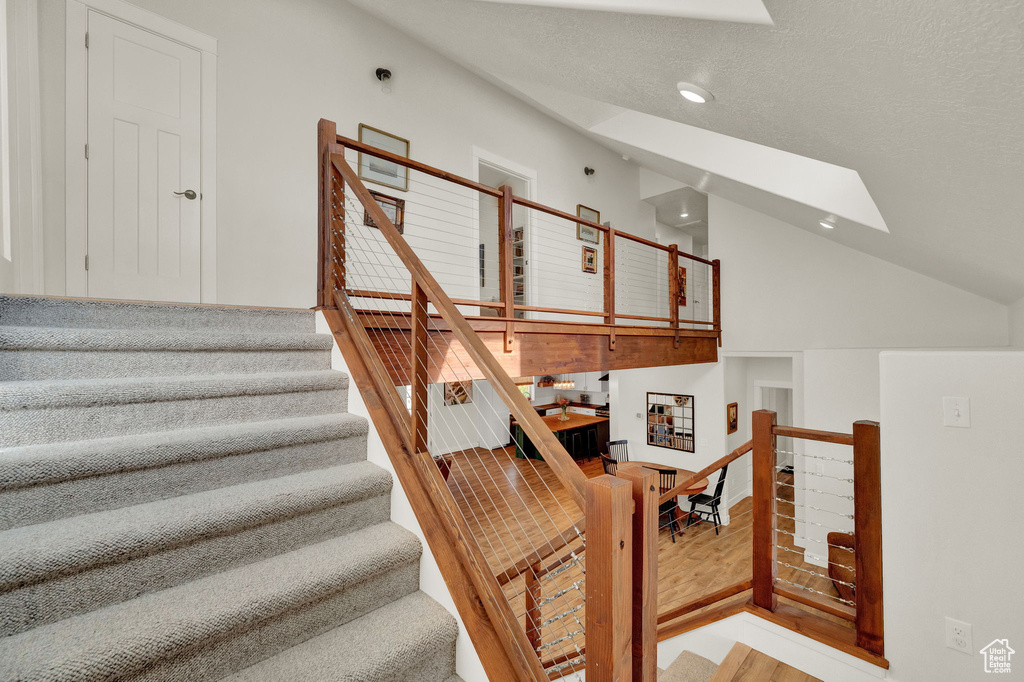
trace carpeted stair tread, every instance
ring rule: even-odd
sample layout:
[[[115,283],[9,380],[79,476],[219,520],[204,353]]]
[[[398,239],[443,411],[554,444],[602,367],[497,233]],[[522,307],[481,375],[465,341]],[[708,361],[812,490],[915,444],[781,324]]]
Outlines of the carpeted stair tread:
[[[119,679],[176,657],[194,654],[197,649],[214,646],[224,640],[337,594],[358,589],[362,582],[379,590],[385,586],[367,581],[417,562],[421,552],[419,542],[410,532],[388,522],[298,550],[0,640],[0,679],[63,682]],[[365,597],[385,603],[405,595],[385,592]]]
[[[95,476],[181,464],[285,447],[367,435],[368,424],[364,418],[347,413],[223,425],[71,442],[40,444],[0,449],[0,491],[73,480]]]
[[[90,300],[24,296],[0,296],[0,326],[41,326],[67,328],[74,327],[108,329],[146,329],[231,330],[259,332],[315,332],[315,316],[312,310],[269,308],[256,308],[100,300]]]
[[[148,402],[166,402],[180,400],[196,400],[243,395],[260,395],[345,389],[348,385],[348,376],[340,372],[326,371],[223,375],[89,379],[58,381],[25,381],[0,383],[0,411],[14,412],[25,409],[47,409],[61,407],[91,407],[99,405],[118,405]]]
[[[302,332],[261,333],[248,331],[187,330],[169,329],[102,329],[0,326],[0,351],[21,350],[59,350],[72,353],[88,351],[154,351],[158,350],[189,351],[235,350],[244,351],[271,350],[329,350],[334,342],[330,335]]]
[[[421,592],[416,592],[384,606],[364,616],[293,647],[227,678],[225,682],[275,682],[279,680],[315,680],[319,682],[440,682],[452,679],[456,638],[459,632],[454,617],[438,604]],[[434,668],[431,675],[424,667]]]
[[[156,502],[13,529],[0,533],[0,592],[113,563],[119,563],[205,538],[224,535],[332,506],[388,494],[391,488],[391,477],[386,471],[367,461],[226,488]]]
[[[718,668],[716,664],[708,659],[688,651],[683,651],[667,669],[658,673],[658,682],[709,682]]]

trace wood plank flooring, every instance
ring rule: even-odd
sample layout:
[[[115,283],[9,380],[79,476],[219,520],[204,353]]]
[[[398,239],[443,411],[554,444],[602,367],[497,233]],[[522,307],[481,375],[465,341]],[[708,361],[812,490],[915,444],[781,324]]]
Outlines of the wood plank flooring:
[[[749,647],[741,643],[736,643],[711,679],[711,682],[822,682],[822,681]]]
[[[452,472],[447,484],[496,575],[537,549],[544,548],[548,539],[572,527],[582,513],[543,461],[516,459],[512,448],[475,449],[452,453]],[[711,523],[701,522],[677,535],[674,544],[666,527],[659,534],[659,614],[751,577],[751,501],[748,497],[730,508],[730,525],[721,527],[717,536]],[[557,574],[543,577],[539,602],[550,601],[541,607],[540,624],[566,613],[562,618],[542,627],[538,639],[544,659],[571,655],[584,639],[572,633],[583,629],[583,556],[578,563]],[[779,550],[780,559],[792,567],[779,566],[779,577],[829,595],[839,596],[823,568],[805,563],[789,535],[779,533],[779,545],[794,551]],[[519,622],[525,622],[526,606],[524,578],[518,578],[505,585],[506,594]],[[603,474],[599,459],[580,464],[588,478]],[[780,500],[779,513],[794,517],[792,505]],[[547,563],[582,544],[577,542],[547,558]],[[780,518],[780,529],[792,531],[793,522]],[[790,487],[780,486],[780,496],[793,493]],[[780,482],[792,483],[792,477],[780,473]],[[850,627],[847,621],[813,612]],[[810,608],[785,600],[800,609]]]

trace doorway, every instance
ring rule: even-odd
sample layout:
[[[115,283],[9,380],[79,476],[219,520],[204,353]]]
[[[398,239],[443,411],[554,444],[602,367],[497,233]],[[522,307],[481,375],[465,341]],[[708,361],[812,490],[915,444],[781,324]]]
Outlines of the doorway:
[[[783,425],[793,425],[793,390],[789,384],[775,384],[766,382],[756,381],[754,388],[754,409],[764,409],[776,412],[778,424]],[[777,464],[783,472],[793,473],[793,438],[778,436],[777,441],[778,459]]]
[[[498,209],[497,198],[481,194],[479,198],[479,256],[480,300],[496,302],[500,299]],[[476,178],[479,183],[496,188],[506,185],[511,186],[516,196],[531,199],[535,191],[536,179],[535,171],[498,157],[476,147],[474,154]],[[515,303],[522,305],[531,305],[531,277],[530,262],[531,244],[530,211],[524,207],[517,205],[513,207],[513,292]],[[495,316],[499,313],[494,309],[482,309],[480,315]],[[516,318],[530,317],[524,311],[516,311]]]
[[[87,297],[182,302],[215,302],[215,179],[212,167],[215,121],[213,115],[215,40],[119,0],[68,0],[68,127],[67,294]],[[82,43],[72,40],[81,29]],[[81,164],[71,161],[81,154]]]

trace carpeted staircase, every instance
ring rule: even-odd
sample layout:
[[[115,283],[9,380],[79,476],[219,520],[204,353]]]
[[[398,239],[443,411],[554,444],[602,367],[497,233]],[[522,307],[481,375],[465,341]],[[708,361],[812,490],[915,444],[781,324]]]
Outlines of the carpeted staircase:
[[[391,476],[366,460],[367,422],[346,412],[348,377],[330,370],[331,337],[315,334],[313,312],[9,297],[0,297],[0,680],[293,680],[408,681],[454,680],[455,619],[418,589],[420,543],[415,536],[389,521]]]

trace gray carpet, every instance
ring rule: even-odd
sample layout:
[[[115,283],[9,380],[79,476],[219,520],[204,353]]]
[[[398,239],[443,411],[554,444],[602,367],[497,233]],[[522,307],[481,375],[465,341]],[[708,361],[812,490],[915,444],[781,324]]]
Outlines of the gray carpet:
[[[0,296],[0,680],[97,680],[455,680],[456,623],[450,614],[417,590],[420,544],[414,536],[389,522],[391,476],[365,460],[367,423],[346,412],[348,378],[329,369],[330,338],[315,334],[312,312]]]
[[[665,671],[659,671],[658,682],[709,682],[719,667],[710,660],[688,651],[683,651]]]

